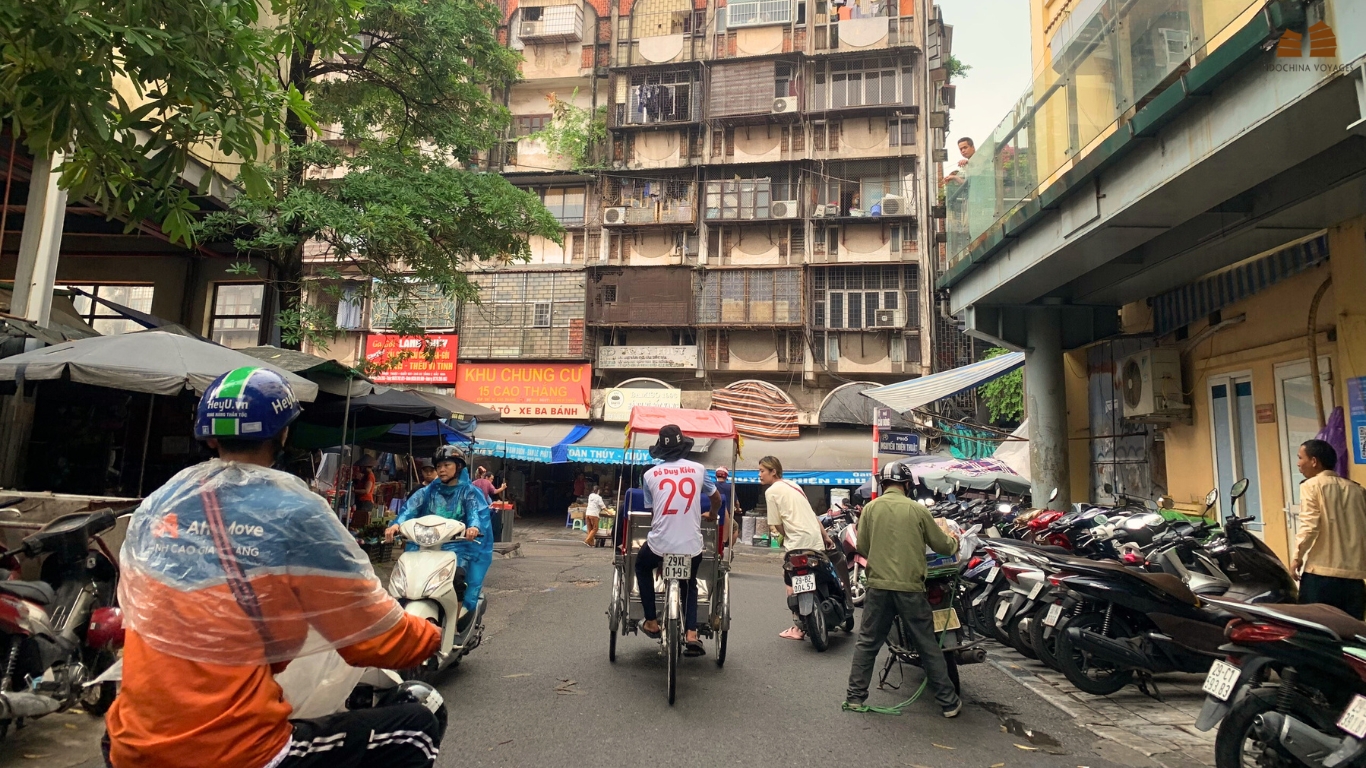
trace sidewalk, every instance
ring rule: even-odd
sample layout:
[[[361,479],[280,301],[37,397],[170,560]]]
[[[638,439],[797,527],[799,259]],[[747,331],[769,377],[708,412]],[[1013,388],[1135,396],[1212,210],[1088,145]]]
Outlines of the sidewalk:
[[[1158,676],[1156,684],[1162,701],[1146,695],[1133,685],[1108,696],[1095,696],[1078,691],[1063,676],[1040,662],[1026,658],[1012,648],[993,646],[988,655],[989,662],[1097,735],[1138,751],[1166,768],[1211,768],[1215,765],[1214,754],[1215,730],[1203,734],[1193,726],[1204,702],[1203,675],[1173,674]]]

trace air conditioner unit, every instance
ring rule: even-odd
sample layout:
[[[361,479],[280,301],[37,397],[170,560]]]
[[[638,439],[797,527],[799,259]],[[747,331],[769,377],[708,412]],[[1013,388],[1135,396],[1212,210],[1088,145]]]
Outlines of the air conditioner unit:
[[[626,209],[623,207],[613,207],[604,209],[603,216],[603,223],[606,225],[620,225],[626,223]]]
[[[838,215],[838,206],[834,205],[815,205],[812,214],[814,218],[820,218],[833,217]]]
[[[519,36],[525,38],[541,36],[542,28],[542,22],[538,21],[534,22],[523,22],[520,27]]]
[[[798,201],[773,201],[770,207],[771,218],[776,219],[790,219],[797,218],[798,214]]]
[[[909,211],[908,202],[905,198],[895,195],[885,195],[880,202],[881,208],[881,215],[886,216],[898,216],[907,214]]]
[[[1131,418],[1184,415],[1190,407],[1184,403],[1180,365],[1180,352],[1175,349],[1149,349],[1127,357],[1120,363],[1124,417]]]
[[[776,114],[785,113],[794,113],[798,111],[798,102],[796,97],[783,97],[775,99],[772,105],[772,113]]]
[[[870,327],[875,328],[900,328],[905,326],[905,317],[903,311],[898,309],[884,309],[882,310],[876,310]]]

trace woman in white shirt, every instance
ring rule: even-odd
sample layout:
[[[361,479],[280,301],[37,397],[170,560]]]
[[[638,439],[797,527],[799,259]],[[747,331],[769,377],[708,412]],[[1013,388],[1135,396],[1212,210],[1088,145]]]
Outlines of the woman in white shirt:
[[[584,542],[587,547],[595,547],[595,539],[598,527],[599,516],[606,508],[605,502],[599,493],[598,485],[592,485],[589,492],[585,517],[586,536]]]

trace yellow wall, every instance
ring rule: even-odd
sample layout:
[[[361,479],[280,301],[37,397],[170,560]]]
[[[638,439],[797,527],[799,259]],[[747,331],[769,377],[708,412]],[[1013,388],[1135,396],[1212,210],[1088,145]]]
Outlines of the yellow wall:
[[[1064,355],[1064,381],[1067,404],[1068,468],[1072,503],[1091,501],[1090,482],[1091,432],[1089,422],[1089,379],[1086,349],[1068,351]]]
[[[1360,217],[1329,229],[1330,265],[1335,288],[1325,299],[1319,313],[1320,327],[1333,322],[1336,326],[1339,355],[1335,362],[1334,390],[1339,403],[1345,406],[1347,394],[1346,382],[1349,378],[1366,376],[1366,313],[1363,309],[1360,298],[1366,290],[1366,217]],[[1353,462],[1350,466],[1351,478],[1359,483],[1366,483],[1366,466]],[[1353,451],[1350,424],[1348,434],[1348,451]],[[1331,301],[1335,297],[1340,297],[1340,301]]]

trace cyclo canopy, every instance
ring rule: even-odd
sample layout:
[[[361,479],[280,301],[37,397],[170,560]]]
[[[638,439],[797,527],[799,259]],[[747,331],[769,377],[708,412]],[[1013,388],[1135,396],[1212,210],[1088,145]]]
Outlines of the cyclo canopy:
[[[634,406],[626,431],[628,448],[633,434],[655,435],[663,426],[671,424],[678,426],[685,436],[695,438],[720,439],[740,439],[730,414],[723,411],[656,407],[650,406]]]

